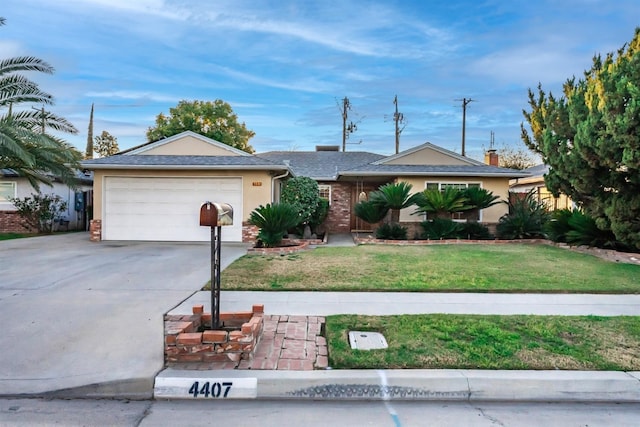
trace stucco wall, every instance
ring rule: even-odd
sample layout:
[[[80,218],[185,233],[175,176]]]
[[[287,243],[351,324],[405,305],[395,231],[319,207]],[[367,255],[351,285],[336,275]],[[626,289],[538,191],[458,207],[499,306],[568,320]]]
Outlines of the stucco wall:
[[[271,202],[271,192],[272,180],[270,175],[265,171],[173,171],[151,170],[96,170],[94,176],[94,219],[102,219],[102,208],[104,197],[102,190],[105,182],[105,178],[110,176],[127,177],[241,177],[243,178],[243,215],[242,221],[246,221],[253,210],[260,205]]]
[[[161,142],[155,147],[139,153],[141,155],[196,155],[219,156],[235,156],[240,154],[234,152],[199,139],[188,135],[162,145]]]
[[[418,192],[423,191],[426,187],[426,182],[466,183],[480,183],[482,188],[490,191],[495,195],[499,196],[501,200],[508,201],[509,182],[508,178],[486,178],[478,177],[460,178],[438,177],[398,177],[397,182],[403,181],[413,185],[413,192]],[[499,218],[508,212],[508,204],[500,203],[486,209],[481,212],[481,222],[486,223],[494,223],[498,222]],[[401,210],[400,222],[420,222],[424,220],[423,215],[411,215],[415,210],[415,206]]]
[[[53,183],[52,186],[44,184],[40,184],[40,193],[44,195],[59,195],[63,201],[67,203],[67,209],[63,214],[69,222],[69,229],[74,229],[78,219],[78,214],[75,210],[75,191],[83,192],[92,189],[88,186],[81,186],[76,191],[61,183]],[[31,185],[26,178],[17,177],[15,178],[2,178],[3,182],[16,182],[16,198],[21,199],[32,195],[38,192]],[[11,212],[16,210],[15,206],[9,202],[0,201],[0,211],[9,211]]]
[[[425,148],[415,152],[387,162],[384,164],[407,165],[465,165],[469,164],[459,159],[458,159],[429,148]]]

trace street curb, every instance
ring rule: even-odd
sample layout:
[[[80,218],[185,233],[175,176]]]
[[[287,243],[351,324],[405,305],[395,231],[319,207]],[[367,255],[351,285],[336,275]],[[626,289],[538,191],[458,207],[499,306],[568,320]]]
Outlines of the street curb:
[[[257,391],[249,398],[262,399],[354,400],[475,401],[515,401],[592,402],[640,402],[640,372],[592,371],[498,371],[476,370],[357,370],[276,371],[236,370],[201,371],[166,369],[155,378],[154,397],[159,400],[189,399],[194,400],[194,396],[188,393],[188,386],[175,387],[168,385],[178,382],[189,384],[196,381],[202,384],[219,380],[227,384],[235,379],[257,378]]]

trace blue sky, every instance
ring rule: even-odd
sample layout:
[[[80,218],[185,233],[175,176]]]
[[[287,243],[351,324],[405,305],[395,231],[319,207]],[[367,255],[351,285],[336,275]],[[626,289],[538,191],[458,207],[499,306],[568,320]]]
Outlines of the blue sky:
[[[84,150],[91,103],[95,103],[94,135],[106,130],[117,137],[121,150],[145,142],[145,132],[160,112],[166,113],[181,100],[225,100],[256,135],[250,142],[257,152],[276,150],[314,150],[316,145],[341,145],[342,121],[339,103],[346,95],[352,104],[349,119],[357,123],[358,130],[350,136],[346,151],[394,152],[393,98],[397,95],[406,124],[401,136],[401,151],[428,141],[460,153],[462,117],[461,98],[474,99],[467,107],[466,147],[469,156],[480,158],[494,131],[496,146],[520,144],[521,110],[527,106],[527,89],[541,84],[558,95],[564,80],[589,68],[594,54],[616,51],[632,38],[636,26],[640,26],[640,2],[636,0],[517,0],[383,1],[335,0],[314,1],[268,0],[3,0],[0,15],[8,20],[0,30],[0,58],[31,54],[47,61],[57,69],[53,76],[29,75],[57,98],[53,111],[73,121],[80,134],[65,139]]]

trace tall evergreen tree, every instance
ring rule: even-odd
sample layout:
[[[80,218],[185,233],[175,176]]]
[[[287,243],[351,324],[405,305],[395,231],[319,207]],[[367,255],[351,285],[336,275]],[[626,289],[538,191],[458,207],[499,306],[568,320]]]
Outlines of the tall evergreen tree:
[[[93,130],[94,108],[94,104],[92,103],[90,114],[90,118],[88,128],[87,143],[85,151],[85,159],[92,159],[94,151],[93,138],[94,140],[93,134]]]
[[[578,80],[571,78],[564,84],[562,97],[556,99],[551,93],[547,94],[539,84],[537,93],[529,90],[529,111],[522,111],[531,131],[522,126],[522,139],[528,147],[540,154],[551,170],[545,177],[546,186],[555,194],[565,193],[585,209],[586,213],[595,218],[598,226],[603,230],[611,229],[618,240],[640,250],[640,28],[637,28],[633,40],[615,53],[594,57],[592,68],[584,72],[584,78]]]

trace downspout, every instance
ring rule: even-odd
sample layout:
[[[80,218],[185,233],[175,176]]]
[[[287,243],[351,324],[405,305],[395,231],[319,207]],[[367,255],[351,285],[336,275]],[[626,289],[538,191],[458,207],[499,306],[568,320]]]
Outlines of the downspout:
[[[276,202],[275,201],[274,199],[275,197],[275,180],[283,178],[289,175],[290,171],[288,169],[284,174],[277,176],[272,177],[271,191],[271,195],[272,203]]]

